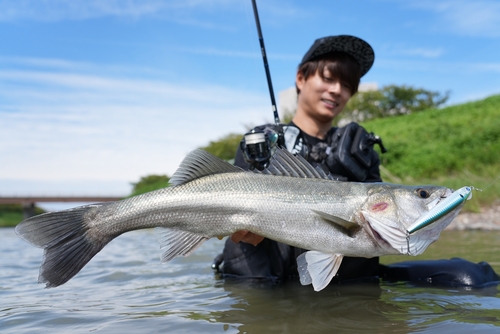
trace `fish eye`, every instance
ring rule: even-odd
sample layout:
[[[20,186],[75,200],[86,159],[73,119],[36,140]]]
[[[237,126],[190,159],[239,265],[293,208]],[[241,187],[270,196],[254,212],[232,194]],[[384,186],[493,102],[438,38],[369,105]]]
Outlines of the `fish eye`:
[[[430,197],[430,195],[429,191],[426,190],[422,188],[420,188],[416,190],[417,195],[420,197],[425,199],[426,198]]]

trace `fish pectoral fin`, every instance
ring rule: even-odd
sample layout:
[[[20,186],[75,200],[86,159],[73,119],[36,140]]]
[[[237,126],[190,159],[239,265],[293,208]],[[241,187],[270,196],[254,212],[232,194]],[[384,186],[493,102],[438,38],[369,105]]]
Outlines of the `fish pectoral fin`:
[[[167,262],[178,256],[188,256],[195,250],[205,241],[210,238],[186,231],[176,230],[159,227],[154,229],[157,233],[157,237],[160,244],[160,248],[164,251],[161,257],[162,263]]]
[[[308,251],[298,256],[297,261],[297,266],[301,284],[304,285],[312,284],[315,291],[319,291],[325,288],[330,282],[336,274],[341,264],[343,258],[343,254],[328,254],[316,251]]]
[[[359,224],[355,222],[348,221],[330,214],[320,211],[312,209],[312,211],[324,219],[337,225],[349,231],[359,227]]]

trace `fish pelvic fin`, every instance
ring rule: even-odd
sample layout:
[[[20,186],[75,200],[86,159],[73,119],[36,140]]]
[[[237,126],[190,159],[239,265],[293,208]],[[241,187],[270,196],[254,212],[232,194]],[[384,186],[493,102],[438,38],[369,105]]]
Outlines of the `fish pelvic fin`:
[[[178,168],[174,173],[170,181],[171,184],[175,186],[180,185],[205,176],[222,173],[244,172],[244,170],[225,161],[201,149],[196,149],[189,153],[183,160]]]
[[[358,223],[345,220],[339,217],[320,211],[312,209],[311,208],[312,211],[327,221],[331,222],[343,228],[341,229],[348,233],[349,235],[349,232],[361,226]]]
[[[343,258],[343,254],[328,254],[316,251],[308,251],[298,256],[297,261],[297,266],[301,284],[306,285],[312,284],[315,291],[320,291],[326,287],[337,273]]]
[[[161,256],[161,261],[164,263],[169,261],[178,256],[188,256],[193,252],[204,242],[210,238],[189,232],[160,227],[155,228],[160,247],[164,251]]]
[[[65,283],[78,273],[100,250],[116,236],[98,236],[89,232],[88,220],[103,206],[108,204],[93,204],[62,211],[42,214],[27,219],[17,225],[15,230],[18,236],[34,246],[44,249],[42,264],[39,271],[38,283],[45,283],[47,288],[56,287]]]

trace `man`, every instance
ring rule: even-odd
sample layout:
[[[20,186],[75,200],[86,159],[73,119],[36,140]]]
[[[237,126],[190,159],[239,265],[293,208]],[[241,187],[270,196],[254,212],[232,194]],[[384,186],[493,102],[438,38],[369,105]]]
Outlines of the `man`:
[[[344,142],[352,142],[356,133],[365,130],[356,123],[342,129],[332,127],[332,121],[342,111],[349,100],[357,91],[361,77],[367,73],[374,61],[374,52],[370,45],[361,39],[353,36],[342,35],[321,38],[315,41],[303,58],[299,65],[295,80],[298,97],[297,109],[292,121],[284,130],[286,148],[292,153],[303,155],[310,163],[319,165],[339,180],[363,182],[381,182],[378,155],[373,149],[373,140],[367,151],[359,152],[365,158],[362,164],[359,159],[350,158],[353,153],[351,147],[342,146],[341,138],[347,138]],[[275,282],[281,282],[298,279],[296,259],[304,250],[271,240],[247,231],[239,231],[231,236],[226,242],[222,257],[224,264],[222,271],[224,277],[239,277],[271,280]],[[332,283],[368,281],[378,281],[379,277],[393,274],[388,279],[412,280],[407,274],[408,270],[404,269],[391,270],[379,265],[379,258],[353,258],[345,257]],[[262,168],[261,162],[257,163],[240,147],[236,155],[235,164],[245,169]],[[442,264],[435,268],[428,260],[423,266],[432,269],[428,271],[431,276]],[[272,131],[273,125],[263,125],[253,131]],[[347,158],[341,159],[336,153],[343,149]],[[214,263],[218,267],[221,257]],[[417,270],[421,273],[427,271]]]

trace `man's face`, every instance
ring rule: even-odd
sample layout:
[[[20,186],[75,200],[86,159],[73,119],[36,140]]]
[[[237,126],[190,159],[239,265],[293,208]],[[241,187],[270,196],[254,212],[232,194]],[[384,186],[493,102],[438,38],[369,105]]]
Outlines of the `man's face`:
[[[298,101],[298,108],[300,108],[311,117],[320,122],[329,123],[343,110],[351,95],[351,87],[345,82],[341,81],[337,78],[332,76],[325,66],[323,77],[317,72],[306,80],[301,73],[297,73],[296,84],[300,91]]]

